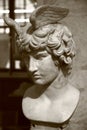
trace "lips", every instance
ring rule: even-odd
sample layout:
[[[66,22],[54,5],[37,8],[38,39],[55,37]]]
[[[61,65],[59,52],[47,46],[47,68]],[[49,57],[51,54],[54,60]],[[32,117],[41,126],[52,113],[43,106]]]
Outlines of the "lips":
[[[38,74],[34,74],[33,73],[32,78],[37,79],[42,77]]]

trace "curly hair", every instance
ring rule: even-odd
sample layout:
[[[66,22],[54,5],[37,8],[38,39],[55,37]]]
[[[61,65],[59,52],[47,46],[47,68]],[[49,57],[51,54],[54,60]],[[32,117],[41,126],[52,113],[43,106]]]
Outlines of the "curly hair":
[[[72,65],[73,57],[74,57],[76,52],[74,40],[73,41],[72,35],[68,28],[65,26],[61,24],[48,24],[50,25],[46,25],[39,28],[33,32],[34,33],[28,35],[28,40],[25,40],[25,43],[19,47],[19,49],[21,52],[25,52],[25,51],[29,52],[32,51],[37,50],[37,51],[41,49],[46,49],[48,53],[50,53],[54,58],[55,56],[56,62],[56,66],[59,63],[60,64],[63,71],[65,75],[70,73],[70,69],[73,67],[71,67]]]

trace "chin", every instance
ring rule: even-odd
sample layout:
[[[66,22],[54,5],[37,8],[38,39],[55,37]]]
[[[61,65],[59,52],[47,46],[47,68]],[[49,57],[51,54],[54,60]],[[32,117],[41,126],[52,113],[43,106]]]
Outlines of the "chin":
[[[44,86],[42,85],[46,85],[44,83],[40,82],[34,82],[34,84]]]
[[[47,84],[45,82],[39,79],[37,80],[33,80],[34,84],[43,86],[43,85]]]

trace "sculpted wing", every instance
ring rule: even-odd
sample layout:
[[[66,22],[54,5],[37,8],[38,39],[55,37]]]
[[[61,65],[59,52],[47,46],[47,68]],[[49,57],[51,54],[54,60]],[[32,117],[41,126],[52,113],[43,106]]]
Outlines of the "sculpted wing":
[[[65,8],[61,8],[57,6],[47,5],[43,5],[45,6],[41,6],[36,9],[31,15],[30,17],[30,21],[33,26],[35,29],[47,24],[56,23],[65,17],[66,17],[69,11],[69,10]]]
[[[23,27],[20,26],[17,22],[12,19],[8,17],[4,17],[4,20],[7,25],[13,28],[18,35],[20,35],[26,33],[29,28],[30,28],[31,24],[29,23],[28,23]]]
[[[44,5],[42,6],[41,6],[36,9],[34,9],[36,10],[32,12],[30,18],[29,17],[31,24],[29,23],[23,28],[21,28],[19,24],[12,19],[7,17],[4,18],[5,23],[9,26],[14,28],[14,29],[18,35],[19,35],[24,32],[28,32],[27,31],[31,26],[32,23],[32,27],[35,29],[39,28],[40,27],[45,25],[54,23],[58,23],[58,21],[59,21],[65,17],[66,17],[69,11],[68,9],[59,7],[57,6],[48,5]]]
[[[14,28],[14,29],[19,36],[21,32],[21,29],[19,25],[17,24],[19,23],[17,23],[12,19],[8,17],[4,17],[4,20],[7,25],[13,28]]]

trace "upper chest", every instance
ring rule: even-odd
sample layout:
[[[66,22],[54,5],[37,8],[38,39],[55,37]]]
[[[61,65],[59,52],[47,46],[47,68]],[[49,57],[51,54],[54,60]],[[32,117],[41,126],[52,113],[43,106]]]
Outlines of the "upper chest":
[[[64,95],[63,98],[59,99],[57,98],[54,100],[53,101],[48,98],[45,94],[43,94],[38,98],[34,99],[29,97],[28,95],[24,96],[22,103],[22,107],[24,115],[29,119],[34,120],[40,121],[55,122],[57,123],[58,122],[60,123],[66,121],[69,117],[70,119],[70,117],[74,111],[77,105],[79,98],[79,94],[78,92],[74,90],[74,92],[70,91],[68,95]]]

